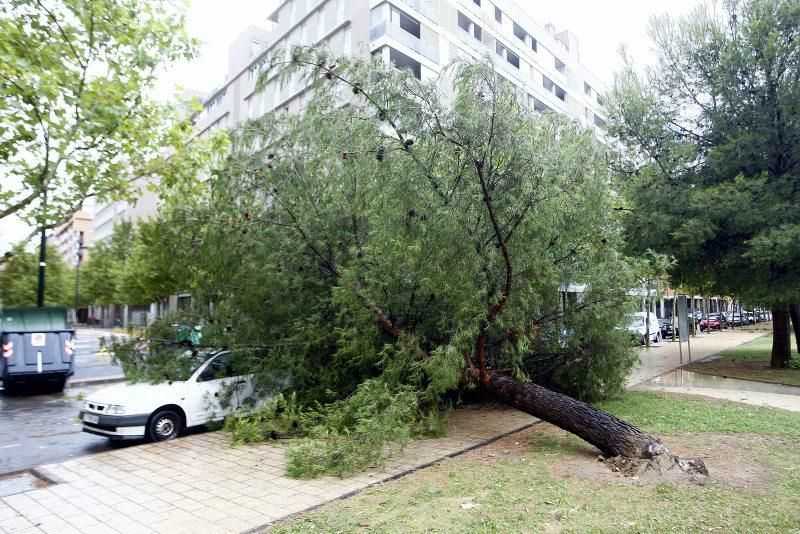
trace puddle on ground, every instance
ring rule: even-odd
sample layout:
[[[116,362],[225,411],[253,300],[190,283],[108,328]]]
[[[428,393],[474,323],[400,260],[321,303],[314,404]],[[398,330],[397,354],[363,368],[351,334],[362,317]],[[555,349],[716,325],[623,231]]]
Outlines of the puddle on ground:
[[[636,387],[644,389],[651,387],[696,387],[758,392],[800,396],[800,387],[723,377],[712,375],[692,372],[680,369],[676,369],[640,384]]]
[[[28,471],[18,473],[0,476],[0,498],[37,489],[51,485],[51,483],[40,478]]]

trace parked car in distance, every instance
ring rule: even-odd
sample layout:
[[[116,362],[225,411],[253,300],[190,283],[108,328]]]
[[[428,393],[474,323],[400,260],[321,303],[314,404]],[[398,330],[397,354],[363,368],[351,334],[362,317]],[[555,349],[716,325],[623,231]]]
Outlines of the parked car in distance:
[[[748,322],[747,318],[739,312],[726,312],[724,314],[729,325],[736,327],[743,326],[749,323]]]
[[[723,315],[716,313],[715,314],[711,314],[706,318],[703,319],[699,322],[698,327],[700,331],[706,331],[706,329],[715,330],[722,330],[723,328],[727,328],[727,324]]]
[[[673,323],[671,318],[662,320],[660,323],[661,337],[663,339],[671,339],[673,332]],[[676,336],[677,334],[677,323],[676,325]]]
[[[648,330],[648,314],[645,312],[637,312],[627,315],[627,323],[626,327],[632,338],[639,341],[639,343],[646,344],[646,338]],[[657,317],[654,313],[649,313],[649,332],[652,343],[659,343],[661,340],[661,329]]]
[[[89,395],[85,400],[80,415],[83,425],[83,431],[112,439],[145,438],[154,441],[174,440],[185,428],[203,425],[210,421],[218,421],[235,412],[246,410],[254,395],[252,375],[237,374],[228,351],[200,352],[193,354],[187,350],[184,357],[191,358],[183,380],[172,380],[155,384],[151,383],[119,384],[102,389]]]

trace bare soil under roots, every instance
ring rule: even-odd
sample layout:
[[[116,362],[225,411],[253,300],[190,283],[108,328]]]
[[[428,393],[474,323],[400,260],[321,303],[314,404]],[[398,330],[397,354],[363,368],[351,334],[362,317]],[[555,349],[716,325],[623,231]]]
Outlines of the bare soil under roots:
[[[636,460],[620,457],[605,458],[592,446],[547,423],[541,423],[527,430],[468,453],[468,459],[491,461],[499,459],[518,462],[535,450],[553,456],[547,467],[553,476],[565,476],[586,481],[647,485],[654,485],[666,482],[681,484],[701,484],[713,483],[759,491],[766,491],[774,475],[770,466],[759,460],[767,449],[776,446],[791,446],[786,438],[749,435],[718,435],[714,434],[663,436],[662,440],[669,448],[671,454],[648,460]],[[687,461],[698,461],[687,466]]]

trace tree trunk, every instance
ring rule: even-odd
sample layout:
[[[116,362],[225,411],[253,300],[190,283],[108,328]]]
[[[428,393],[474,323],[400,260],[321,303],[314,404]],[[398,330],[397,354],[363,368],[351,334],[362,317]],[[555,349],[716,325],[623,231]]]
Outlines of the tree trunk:
[[[501,402],[548,422],[566,431],[574,434],[595,446],[606,456],[621,456],[640,459],[649,459],[669,452],[667,448],[656,438],[612,415],[593,408],[587,404],[533,383],[525,383],[496,371],[489,371],[489,380],[485,387],[487,393]]]
[[[775,369],[788,367],[791,355],[790,320],[789,307],[786,305],[778,305],[772,307],[773,321],[773,340],[770,366]]]
[[[790,313],[791,321],[793,328],[797,352],[800,354],[800,302],[795,302],[790,305],[789,309]]]

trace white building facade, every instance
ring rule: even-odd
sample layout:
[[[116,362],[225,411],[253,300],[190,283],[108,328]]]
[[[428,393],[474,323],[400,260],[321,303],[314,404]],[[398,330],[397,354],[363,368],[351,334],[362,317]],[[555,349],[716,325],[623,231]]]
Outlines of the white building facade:
[[[273,28],[264,36],[267,44],[262,52],[248,63],[234,62],[232,54],[228,81],[204,100],[204,110],[194,119],[198,136],[219,128],[227,128],[274,110],[294,112],[300,109],[309,97],[307,89],[297,78],[280,81],[275,73],[270,73],[263,90],[256,91],[256,82],[270,54],[294,45],[324,45],[335,55],[379,56],[398,67],[410,69],[418,79],[427,80],[437,76],[441,69],[455,59],[491,57],[499,73],[526,95],[528,105],[540,112],[551,110],[572,117],[587,126],[603,126],[602,83],[580,63],[578,41],[569,31],[557,32],[552,25],[541,26],[511,0],[284,0],[269,18]]]

